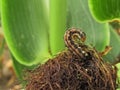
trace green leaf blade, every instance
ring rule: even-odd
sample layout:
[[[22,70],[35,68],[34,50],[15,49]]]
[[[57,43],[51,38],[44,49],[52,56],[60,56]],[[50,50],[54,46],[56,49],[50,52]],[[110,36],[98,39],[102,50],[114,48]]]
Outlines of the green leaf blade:
[[[15,58],[22,64],[27,65],[31,65],[43,62],[43,60],[49,57],[50,56],[48,50],[48,25],[47,20],[45,16],[46,16],[44,10],[45,6],[43,6],[43,0],[14,0],[8,1],[10,0],[6,0],[2,1],[2,22],[4,30],[5,38],[10,49]]]
[[[120,4],[120,0],[89,0],[89,6],[92,14],[95,19],[100,22],[108,22],[108,21],[120,19],[120,10],[119,6]]]
[[[66,29],[66,7],[67,9],[66,4],[67,3],[66,0],[51,0],[50,3],[50,10],[51,8],[50,15],[50,33],[49,31],[50,37],[50,42],[51,50],[53,51],[51,51],[53,55],[61,51],[65,48],[63,37],[64,34]]]

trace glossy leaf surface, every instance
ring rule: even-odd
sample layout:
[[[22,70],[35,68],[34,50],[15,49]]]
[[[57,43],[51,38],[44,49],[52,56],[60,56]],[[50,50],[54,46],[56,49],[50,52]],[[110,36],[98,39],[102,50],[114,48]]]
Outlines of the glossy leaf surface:
[[[120,19],[120,0],[87,0],[89,1],[89,5],[92,15],[93,13],[94,18],[97,18],[95,19],[101,22],[105,22],[110,21],[116,19]]]
[[[4,28],[4,32],[5,38],[10,49],[13,55],[16,59],[17,60],[22,64],[27,65],[31,65],[44,62],[44,60],[48,58],[50,56],[48,51],[48,22],[46,12],[47,14],[46,7],[44,1],[45,0],[3,0],[2,3],[2,24]]]

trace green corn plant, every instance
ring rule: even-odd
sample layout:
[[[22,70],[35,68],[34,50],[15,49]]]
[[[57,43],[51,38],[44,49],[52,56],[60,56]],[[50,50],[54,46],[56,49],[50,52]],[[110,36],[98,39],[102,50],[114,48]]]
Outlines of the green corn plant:
[[[23,75],[20,73],[25,69],[30,69],[38,65],[39,64],[43,64],[59,52],[63,51],[65,48],[63,37],[66,30],[73,27],[79,28],[86,33],[87,37],[86,44],[91,45],[97,49],[99,51],[103,51],[105,47],[106,46],[111,45],[113,49],[112,49],[111,53],[106,56],[105,59],[107,62],[111,62],[112,63],[116,61],[112,58],[118,56],[119,52],[120,52],[119,48],[116,44],[120,45],[120,39],[113,29],[109,24],[109,21],[116,19],[119,19],[119,16],[120,10],[118,6],[117,7],[119,0],[103,0],[105,1],[99,0],[2,0],[2,11],[1,9],[2,26],[4,30],[4,33],[5,39],[11,52],[13,62],[16,73],[19,77],[19,78],[23,78]],[[100,5],[97,3],[101,3]],[[108,11],[104,11],[104,10],[104,9]]]

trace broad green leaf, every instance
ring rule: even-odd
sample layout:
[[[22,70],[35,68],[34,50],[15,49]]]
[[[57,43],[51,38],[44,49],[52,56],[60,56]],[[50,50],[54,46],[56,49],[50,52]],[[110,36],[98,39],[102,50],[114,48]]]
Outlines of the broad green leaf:
[[[1,15],[1,4],[2,0],[0,0],[0,17]]]
[[[0,15],[1,13],[1,7],[2,3],[1,5],[2,0],[0,0]]]
[[[89,5],[91,12],[94,17],[94,19],[95,17],[97,21],[103,22],[110,21],[116,19],[120,19],[120,0],[87,0],[89,1]]]
[[[109,53],[105,56],[104,57],[105,60],[109,62],[113,63],[118,61],[117,58],[120,53],[120,35],[119,37],[117,33],[111,26],[110,28],[110,45],[112,48],[110,52],[107,52]]]
[[[110,35],[109,31],[108,24],[101,24],[95,21],[91,15],[88,7],[88,0],[75,0],[77,1],[72,0],[68,0],[68,9],[67,20],[67,24],[68,28],[74,27],[82,29],[82,31],[84,31],[87,35],[87,43],[91,44],[97,48],[97,49],[101,51],[104,50],[105,46],[108,45],[109,45],[109,38],[110,40],[109,33]]]
[[[50,55],[49,54],[48,45],[49,47],[48,42],[48,28],[49,30],[48,23],[47,12],[45,4],[45,0],[2,0],[2,26],[3,24],[5,38],[10,49],[13,55],[18,62],[25,65],[31,65],[44,62]]]
[[[1,4],[2,0],[0,0],[0,27],[1,25]]]
[[[66,7],[67,9],[66,4],[66,0],[50,0],[50,33],[49,31],[50,37],[50,42],[51,50],[52,54],[55,54],[60,51],[64,49],[65,47],[63,39],[63,36],[66,29]]]

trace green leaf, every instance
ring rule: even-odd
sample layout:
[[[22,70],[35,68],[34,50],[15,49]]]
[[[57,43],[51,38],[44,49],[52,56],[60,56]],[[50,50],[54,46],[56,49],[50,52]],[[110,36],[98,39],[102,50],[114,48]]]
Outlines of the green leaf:
[[[51,50],[53,51],[51,51],[53,55],[64,49],[65,47],[63,39],[63,36],[66,29],[66,7],[67,9],[66,5],[67,7],[66,3],[66,0],[50,0],[50,33],[49,31],[50,37],[50,42]]]
[[[2,5],[1,7],[2,3],[1,5],[2,0],[0,0],[0,27],[1,25],[1,9]]]
[[[110,25],[110,45],[112,48],[113,49],[109,52],[108,53],[105,57],[104,55],[104,60],[108,61],[109,62],[114,63],[118,61],[116,58],[117,58],[120,53],[120,35],[119,37],[117,33]]]
[[[75,0],[77,1],[72,0],[68,0],[68,9],[67,20],[67,24],[68,28],[73,27],[81,28],[83,32],[84,31],[87,35],[87,43],[91,44],[97,48],[97,49],[101,51],[104,50],[105,46],[108,45],[109,45],[109,40],[110,38],[109,33],[110,35],[109,31],[110,33],[108,26],[108,24],[101,24],[95,21],[91,15],[91,14],[88,7],[88,0]]]
[[[31,65],[39,63],[43,63],[44,61],[50,57],[49,51],[48,36],[48,28],[49,30],[48,23],[48,13],[46,9],[45,0],[2,0],[2,26],[3,24],[5,38],[10,49],[13,55],[18,62],[25,65]]]
[[[104,22],[110,21],[116,19],[120,19],[120,0],[87,0],[89,1],[89,5],[91,12],[93,16],[97,21]]]

